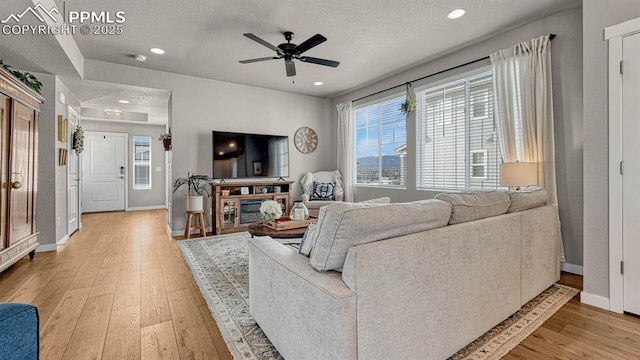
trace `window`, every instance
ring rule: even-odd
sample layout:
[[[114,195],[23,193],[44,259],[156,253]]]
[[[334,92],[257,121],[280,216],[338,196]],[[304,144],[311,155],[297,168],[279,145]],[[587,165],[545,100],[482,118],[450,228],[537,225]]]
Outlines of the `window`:
[[[487,150],[479,150],[471,152],[471,179],[487,179],[486,173],[487,161]]]
[[[437,85],[424,87],[416,91],[417,105],[416,116],[417,126],[416,161],[417,188],[438,190],[449,189],[459,189],[498,188],[500,181],[499,169],[501,160],[493,114],[493,90],[492,73],[488,67],[460,76],[454,80],[441,82]]]
[[[354,109],[356,129],[355,139],[356,143],[356,184],[369,185],[398,186],[405,186],[405,179],[406,173],[405,169],[406,149],[406,115],[399,109],[406,99],[404,95],[359,108]]]
[[[133,188],[134,190],[147,189],[151,189],[151,137],[143,137],[133,136],[133,167],[134,171]]]

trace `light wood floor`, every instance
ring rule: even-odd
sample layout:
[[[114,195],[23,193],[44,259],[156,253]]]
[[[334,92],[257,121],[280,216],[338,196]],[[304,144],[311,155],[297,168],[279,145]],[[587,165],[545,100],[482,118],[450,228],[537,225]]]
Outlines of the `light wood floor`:
[[[104,213],[82,215],[83,229],[74,234],[58,252],[38,253],[34,262],[29,262],[27,257],[0,274],[0,300],[32,303],[38,307],[40,314],[41,342],[41,360],[70,359],[184,359],[232,359],[206,304],[190,274],[175,241],[166,234],[166,210]]]
[[[0,274],[0,301],[32,302],[39,308],[41,321],[41,358],[45,360],[68,359],[232,359],[215,323],[183,260],[175,241],[166,234],[166,210],[124,213],[120,212],[82,215],[84,228],[72,236],[66,245],[57,252],[38,253],[34,262],[29,262],[27,257]],[[574,298],[532,335],[507,355],[504,359],[640,359],[640,318],[615,314],[582,304]],[[582,288],[582,277],[563,273],[561,283],[578,288]]]

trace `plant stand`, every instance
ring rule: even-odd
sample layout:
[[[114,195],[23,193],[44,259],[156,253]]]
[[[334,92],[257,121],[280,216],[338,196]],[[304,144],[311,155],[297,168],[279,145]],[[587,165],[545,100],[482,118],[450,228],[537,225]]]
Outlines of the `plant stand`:
[[[187,211],[186,219],[185,232],[185,239],[190,239],[191,235],[191,231],[195,229],[199,231],[201,237],[206,237],[206,231],[204,219],[204,210],[200,210],[198,211]],[[192,222],[193,216],[196,216],[198,224],[196,226],[192,226]]]

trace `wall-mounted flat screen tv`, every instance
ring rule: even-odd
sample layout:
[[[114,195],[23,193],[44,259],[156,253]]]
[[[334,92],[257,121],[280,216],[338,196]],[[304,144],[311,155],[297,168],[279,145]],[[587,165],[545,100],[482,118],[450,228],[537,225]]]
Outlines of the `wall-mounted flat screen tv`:
[[[219,179],[266,177],[272,177],[276,178],[289,176],[289,151],[288,136],[212,131],[213,167],[213,177]]]

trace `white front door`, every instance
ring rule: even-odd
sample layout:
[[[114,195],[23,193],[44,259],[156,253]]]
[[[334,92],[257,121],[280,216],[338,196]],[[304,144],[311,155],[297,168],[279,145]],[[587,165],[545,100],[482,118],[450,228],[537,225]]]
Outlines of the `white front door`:
[[[69,129],[68,166],[68,199],[67,203],[68,215],[68,234],[70,235],[77,230],[78,230],[80,222],[80,200],[79,187],[80,183],[79,166],[79,157],[73,149],[73,134],[75,130],[75,126],[79,123],[79,117],[70,110],[69,113]]]
[[[640,34],[623,37],[623,51],[624,73],[622,77],[623,88],[622,111],[622,134],[624,170],[622,190],[623,214],[623,262],[624,266],[623,277],[623,307],[624,311],[640,315],[640,185],[640,140]]]
[[[93,212],[125,210],[126,162],[126,154],[127,134],[122,134],[91,132],[85,132],[85,144],[82,156],[83,170],[83,200],[82,204],[83,212]]]

